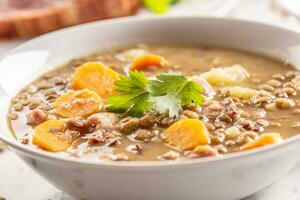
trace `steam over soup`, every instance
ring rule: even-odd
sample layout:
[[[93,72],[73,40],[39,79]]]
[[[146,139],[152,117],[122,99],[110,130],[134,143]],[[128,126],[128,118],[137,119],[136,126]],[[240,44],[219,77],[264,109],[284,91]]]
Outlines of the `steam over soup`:
[[[138,45],[133,47],[108,50],[73,60],[65,65],[43,75],[21,91],[12,101],[8,117],[12,132],[20,142],[38,150],[51,152],[82,159],[105,161],[182,160],[214,156],[240,151],[244,151],[278,143],[298,133],[300,129],[300,99],[299,95],[300,85],[300,73],[288,65],[269,58],[240,51],[218,48],[153,45]]]

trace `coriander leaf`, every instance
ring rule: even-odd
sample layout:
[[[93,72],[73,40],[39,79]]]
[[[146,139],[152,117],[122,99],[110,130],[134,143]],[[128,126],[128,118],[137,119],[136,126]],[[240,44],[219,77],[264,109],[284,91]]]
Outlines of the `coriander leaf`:
[[[107,111],[112,112],[126,113],[132,116],[142,116],[145,112],[152,111],[157,111],[162,114],[167,114],[171,117],[178,116],[183,106],[193,103],[197,106],[201,104],[204,98],[202,94],[204,89],[197,83],[195,81],[189,80],[180,73],[163,73],[157,76],[155,80],[148,80],[146,76],[141,72],[135,71],[131,71],[128,76],[121,75],[119,80],[115,82],[116,90],[121,93],[109,96],[106,101],[107,105]]]
[[[150,94],[146,92],[144,93],[139,95],[135,97],[133,104],[133,106],[128,109],[130,110],[127,111],[130,116],[135,116],[140,117],[138,116],[143,116],[144,113],[151,110],[152,107],[148,100],[150,95]]]
[[[169,92],[173,92],[177,93],[177,91],[187,79],[179,73],[171,72],[167,73],[163,73],[156,77],[156,80],[154,80],[150,81],[150,88],[153,95],[156,96],[165,94]]]
[[[188,105],[192,103],[193,103],[197,106],[202,104],[204,100],[204,96],[202,94],[204,91],[202,87],[197,83],[193,81],[187,81],[187,83],[185,85],[184,90],[183,88],[180,95],[181,97],[181,105],[184,106]]]
[[[204,98],[202,94],[203,90],[199,84],[193,81],[189,80],[180,73],[163,73],[156,77],[156,80],[150,81],[150,87],[152,95],[157,97],[150,100],[153,105],[154,109],[161,113],[168,113],[170,117],[177,116],[182,109],[183,106],[193,103],[197,106],[203,102]],[[164,105],[164,101],[169,102]]]
[[[168,113],[170,118],[171,117],[178,116],[179,111],[180,113],[181,107],[181,103],[179,99],[177,97],[170,94],[166,94],[166,95],[154,97],[152,97],[148,100],[152,103],[153,103],[153,109],[157,111],[161,114],[163,114]]]
[[[203,102],[204,98],[202,94],[203,92],[203,88],[197,83],[195,81],[189,80],[181,74],[179,73],[163,73],[158,76],[156,80],[154,80],[150,81],[150,87],[152,95],[157,96],[159,96],[167,94],[171,94],[172,96],[176,96],[180,101],[181,102],[181,106],[184,106],[193,103],[197,106],[201,104]]]
[[[151,106],[148,100],[150,94],[145,92],[141,92],[143,93],[135,93],[119,95],[112,95],[108,97],[106,101],[108,105],[105,109],[110,112],[123,113],[127,112],[126,113],[131,116],[142,116],[145,112],[150,110]]]
[[[117,94],[109,96],[106,101],[108,105],[106,108],[107,111],[112,112],[122,113],[126,112],[132,116],[141,116],[147,111],[151,110],[151,105],[148,101],[150,94],[148,90],[149,84],[146,76],[142,72],[134,71],[129,72],[129,76],[121,75],[119,80],[115,82],[116,87],[116,91],[121,92],[121,94]]]
[[[115,82],[116,90],[117,92],[121,92],[128,93],[134,91],[134,92],[139,91],[145,91],[146,89],[149,85],[147,77],[144,74],[144,73],[136,71],[130,71],[129,74],[129,76],[124,75],[120,75],[120,80],[118,80]]]

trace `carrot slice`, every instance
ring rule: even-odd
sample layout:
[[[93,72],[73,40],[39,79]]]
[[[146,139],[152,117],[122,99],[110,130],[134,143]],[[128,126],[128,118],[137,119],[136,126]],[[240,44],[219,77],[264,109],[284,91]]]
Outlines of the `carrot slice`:
[[[130,69],[133,70],[143,70],[153,66],[158,67],[163,67],[169,65],[168,61],[163,57],[157,55],[151,54],[144,54],[146,55],[142,55],[135,58],[132,63]]]
[[[87,89],[85,89],[81,90],[71,91],[57,98],[52,105],[52,106],[57,114],[63,117],[89,116],[90,115],[97,112],[101,109],[102,105],[102,100],[100,96],[95,92]]]
[[[106,97],[114,92],[115,87],[114,82],[119,78],[118,73],[110,68],[109,68],[98,62],[87,62],[77,68],[75,73],[72,79],[71,86],[71,88],[77,90],[86,88],[94,91],[98,93],[102,98],[106,98]]]
[[[179,121],[170,126],[167,130],[165,134],[166,142],[179,148],[183,150],[189,150],[193,149],[197,146],[200,145],[209,144],[210,140],[209,133],[205,126],[203,122],[197,119],[183,119]]]
[[[32,143],[36,145],[43,149],[54,152],[63,151],[67,149],[71,144],[72,140],[72,138],[64,133],[65,129],[65,122],[62,120],[49,120],[37,126],[34,131]]]
[[[260,147],[277,143],[282,141],[282,138],[280,134],[278,133],[263,133],[255,140],[246,144],[241,147],[241,150],[247,150],[255,148]]]

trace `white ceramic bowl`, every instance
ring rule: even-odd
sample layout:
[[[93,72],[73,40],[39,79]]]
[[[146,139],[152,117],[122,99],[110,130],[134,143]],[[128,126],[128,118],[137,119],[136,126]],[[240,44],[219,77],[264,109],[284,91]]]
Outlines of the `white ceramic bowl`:
[[[178,199],[192,200],[196,199],[215,200],[225,200],[240,199],[260,190],[269,185],[288,172],[299,159],[297,151],[300,143],[300,135],[295,136],[280,144],[245,152],[241,152],[227,155],[222,158],[205,158],[197,160],[181,162],[116,162],[108,164],[103,164],[98,161],[90,162],[68,158],[63,158],[47,152],[38,152],[17,142],[10,136],[6,121],[6,116],[9,98],[17,93],[18,89],[39,74],[72,58],[97,50],[124,43],[149,42],[175,43],[213,45],[243,49],[261,53],[287,60],[299,66],[300,62],[300,34],[265,24],[227,19],[191,17],[179,18],[172,18],[136,19],[130,18],[89,24],[54,32],[30,41],[22,45],[10,52],[1,59],[0,66],[0,83],[2,87],[0,122],[1,126],[1,133],[0,138],[33,169],[58,188],[75,197],[93,200],[99,199],[164,200]]]

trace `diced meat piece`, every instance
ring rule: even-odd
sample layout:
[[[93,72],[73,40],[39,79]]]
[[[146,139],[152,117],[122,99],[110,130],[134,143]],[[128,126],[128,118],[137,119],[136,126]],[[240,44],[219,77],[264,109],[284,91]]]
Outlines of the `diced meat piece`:
[[[109,146],[120,143],[119,142],[118,140],[121,138],[116,137],[113,133],[105,131],[106,130],[98,130],[94,132],[87,137],[88,139],[88,143],[91,144],[105,144],[105,143]],[[113,139],[118,139],[115,141],[113,141]]]
[[[138,143],[137,144],[129,145],[126,149],[127,151],[135,154],[141,154],[142,152],[142,145]]]
[[[120,119],[119,120],[119,115],[117,114],[105,112],[101,113],[97,113],[93,115],[92,115],[88,118],[87,122],[89,125],[90,126],[97,126],[97,128],[110,129],[111,129],[115,128]]]
[[[121,140],[121,138],[119,137],[114,137],[116,138],[111,138],[107,140],[107,146],[113,146],[118,145],[122,143]]]
[[[70,119],[66,121],[66,124],[67,128],[72,129],[79,128],[83,128],[87,126],[87,124],[86,120],[80,117],[73,117],[75,118],[70,118]]]
[[[196,147],[189,156],[192,158],[197,158],[201,157],[214,156],[218,154],[218,153],[217,149],[213,148],[209,145],[200,145]]]
[[[43,111],[39,109],[36,109],[31,112],[31,113],[27,115],[27,124],[32,126],[36,126],[44,122],[48,119],[48,114],[47,114]]]
[[[105,137],[103,132],[102,131],[98,131],[96,132],[92,135],[93,136],[88,137],[88,144],[92,145],[95,144],[104,144],[106,141],[106,137]]]
[[[170,151],[169,151],[164,154],[160,156],[158,156],[159,161],[160,160],[173,160],[177,159],[180,155],[179,153],[172,150]]]
[[[79,136],[80,138],[80,134],[81,135],[79,131],[73,130],[66,130],[65,133],[67,135],[74,139],[78,138]]]

